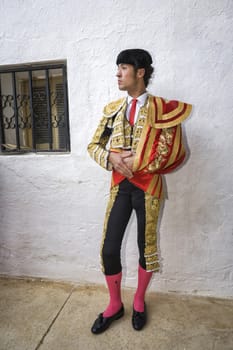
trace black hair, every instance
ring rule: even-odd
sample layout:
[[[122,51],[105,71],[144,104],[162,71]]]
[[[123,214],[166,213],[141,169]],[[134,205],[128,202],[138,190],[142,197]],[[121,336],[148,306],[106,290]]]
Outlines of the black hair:
[[[140,68],[144,68],[145,69],[144,80],[145,86],[147,86],[154,70],[153,66],[151,64],[153,63],[152,58],[149,52],[145,50],[141,49],[128,49],[121,51],[117,57],[116,62],[117,65],[122,64],[129,64],[134,66],[135,71],[136,71]]]

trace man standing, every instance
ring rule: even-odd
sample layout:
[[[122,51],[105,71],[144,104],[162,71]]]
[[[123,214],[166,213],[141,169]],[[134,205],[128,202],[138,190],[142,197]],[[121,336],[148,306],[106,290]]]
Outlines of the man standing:
[[[147,313],[145,301],[145,293],[153,273],[159,270],[156,229],[160,205],[160,201],[163,196],[162,174],[168,173],[180,165],[185,157],[185,151],[182,141],[181,123],[191,113],[191,105],[177,101],[168,101],[160,97],[150,95],[146,89],[153,72],[151,55],[147,51],[140,49],[129,49],[121,52],[116,59],[118,84],[120,90],[127,92],[127,97],[110,103],[104,108],[103,116],[88,148],[89,155],[101,166],[112,173],[111,190],[105,218],[101,248],[101,254],[102,266],[109,292],[110,301],[105,311],[98,316],[91,329],[94,334],[99,334],[106,330],[114,320],[118,319],[124,315],[124,308],[121,298],[121,287],[122,271],[120,251],[124,233],[133,209],[135,210],[137,219],[137,239],[139,255],[138,274],[138,284],[133,303],[132,325],[135,330],[140,330],[146,325]]]

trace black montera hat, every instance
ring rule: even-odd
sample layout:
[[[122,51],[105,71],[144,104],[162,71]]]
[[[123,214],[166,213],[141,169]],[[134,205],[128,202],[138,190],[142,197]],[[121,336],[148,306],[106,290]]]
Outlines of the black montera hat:
[[[136,68],[144,68],[150,66],[152,63],[152,58],[150,54],[146,50],[140,49],[126,49],[119,53],[119,55],[117,57],[116,63],[117,65],[122,64],[130,64],[134,66]]]

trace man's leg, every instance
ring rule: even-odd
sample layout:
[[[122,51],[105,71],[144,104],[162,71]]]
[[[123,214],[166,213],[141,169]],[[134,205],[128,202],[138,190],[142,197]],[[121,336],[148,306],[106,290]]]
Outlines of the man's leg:
[[[145,301],[145,297],[146,291],[152,276],[153,272],[148,272],[139,265],[138,268],[138,284],[136,292],[134,296],[134,310],[138,312],[144,312]]]
[[[95,321],[91,329],[94,334],[98,334],[104,332],[110,325],[113,321],[123,316],[124,312],[123,304],[121,298],[121,287],[122,269],[120,252],[121,254],[121,246],[125,230],[131,214],[132,208],[129,189],[131,189],[127,180],[122,182],[119,186],[115,186],[111,191],[106,213],[101,251],[102,263],[103,272],[104,272],[109,292],[110,299],[108,307],[99,316]]]
[[[140,190],[134,192],[133,201],[133,206],[136,211],[138,226],[138,246],[140,258],[139,257],[138,276],[138,283],[136,292],[134,296],[134,302],[133,324],[134,328],[138,330],[142,329],[146,322],[145,297],[146,291],[154,271],[158,270],[157,245],[157,238],[156,231],[159,209],[159,201],[155,198]]]
[[[109,317],[116,313],[122,307],[121,294],[120,290],[121,286],[122,269],[121,262],[121,246],[125,230],[129,220],[132,210],[129,188],[132,186],[126,181],[119,185],[118,191],[115,194],[115,198],[110,197],[110,204],[111,208],[108,208],[109,214],[106,219],[108,223],[105,223],[106,231],[104,235],[102,251],[102,256],[103,268],[109,292],[110,300],[108,307],[103,313],[104,317]]]
[[[120,272],[120,273],[112,275],[106,275],[105,277],[109,292],[109,296],[110,300],[108,306],[103,313],[104,318],[105,317],[110,317],[112,316],[120,310],[122,306],[121,293],[121,286],[122,272]]]

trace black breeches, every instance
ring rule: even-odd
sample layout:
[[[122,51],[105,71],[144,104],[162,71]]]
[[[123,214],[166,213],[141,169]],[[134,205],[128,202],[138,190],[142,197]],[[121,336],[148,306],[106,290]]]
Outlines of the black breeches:
[[[103,241],[102,252],[101,252],[104,271],[105,275],[112,275],[121,272],[122,268],[120,255],[122,242],[127,224],[128,224],[133,209],[135,210],[137,219],[137,240],[139,252],[139,264],[146,270],[146,264],[144,256],[145,244],[145,230],[146,220],[145,197],[145,192],[132,184],[127,180],[125,180],[120,183],[118,190],[111,207],[106,225],[106,232]]]

